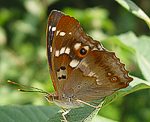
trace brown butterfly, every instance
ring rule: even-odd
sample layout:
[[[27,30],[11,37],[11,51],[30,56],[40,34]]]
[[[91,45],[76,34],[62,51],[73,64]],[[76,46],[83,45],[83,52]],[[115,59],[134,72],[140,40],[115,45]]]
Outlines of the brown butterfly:
[[[127,87],[129,83],[134,79],[128,76],[128,71],[124,68],[125,65],[120,62],[120,59],[115,56],[115,53],[107,51],[101,44],[101,43],[93,39],[85,34],[79,23],[76,19],[65,14],[59,11],[53,10],[50,14],[48,19],[47,30],[47,51],[49,67],[50,72],[53,85],[55,89],[55,94],[49,94],[45,97],[50,101],[52,101],[59,106],[67,110],[62,114],[65,121],[67,121],[65,115],[69,110],[73,108],[83,106],[81,105],[85,104],[95,107],[92,105],[88,104],[88,102],[96,100],[102,99],[107,96],[122,88]]]

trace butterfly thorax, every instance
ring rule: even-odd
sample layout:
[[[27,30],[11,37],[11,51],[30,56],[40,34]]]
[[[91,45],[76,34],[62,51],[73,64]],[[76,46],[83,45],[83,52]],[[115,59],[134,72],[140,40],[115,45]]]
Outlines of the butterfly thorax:
[[[64,97],[60,98],[56,95],[54,94],[49,94],[44,97],[50,102],[53,102],[54,103],[58,106],[62,108],[68,109],[81,107],[84,105],[81,103],[77,102],[74,98],[62,96]]]

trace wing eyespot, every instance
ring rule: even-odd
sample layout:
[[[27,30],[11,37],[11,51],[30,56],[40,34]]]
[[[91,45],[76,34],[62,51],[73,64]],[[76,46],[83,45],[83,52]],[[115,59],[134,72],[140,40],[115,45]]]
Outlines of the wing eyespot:
[[[79,58],[83,58],[88,54],[89,50],[89,46],[82,46],[77,50],[77,54]]]
[[[82,87],[79,85],[76,87],[79,89]]]
[[[86,55],[87,51],[85,48],[81,48],[80,51],[80,55],[84,55],[82,56]]]
[[[116,82],[120,79],[116,76],[113,76],[111,79],[111,82]]]
[[[86,45],[84,45],[81,43],[75,43],[74,46],[74,50],[78,57],[80,58],[84,58],[86,56],[90,49],[90,47]]]

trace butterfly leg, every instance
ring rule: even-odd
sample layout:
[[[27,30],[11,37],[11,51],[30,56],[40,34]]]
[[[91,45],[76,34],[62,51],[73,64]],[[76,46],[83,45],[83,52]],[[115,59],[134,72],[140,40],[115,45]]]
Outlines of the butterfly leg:
[[[71,109],[62,109],[61,111],[63,119],[63,120],[60,121],[62,122],[68,122],[66,118],[66,116],[69,112]]]
[[[97,109],[101,108],[101,106],[97,105],[99,106],[95,106],[93,105],[88,103],[78,99],[76,101],[80,103],[84,104]]]

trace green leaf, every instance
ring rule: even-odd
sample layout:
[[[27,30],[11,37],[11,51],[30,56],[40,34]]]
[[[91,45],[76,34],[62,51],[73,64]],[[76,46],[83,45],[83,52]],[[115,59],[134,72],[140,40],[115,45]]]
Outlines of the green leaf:
[[[147,58],[142,55],[138,53],[137,54],[138,63],[141,69],[142,73],[147,80],[150,81],[150,71],[149,73],[150,69],[150,63],[147,59]]]
[[[138,63],[143,75],[145,78],[146,79],[149,81],[150,81],[150,71],[149,73],[150,69],[150,54],[149,56],[150,48],[150,37],[146,36],[143,36],[139,38],[137,45],[136,52],[137,50],[137,55]]]
[[[150,28],[150,18],[146,15],[142,9],[138,7],[135,3],[130,0],[116,0],[116,2],[117,2],[122,6],[133,14],[140,18],[146,22],[149,28]]]
[[[97,116],[93,118],[95,119],[92,120],[92,122],[118,122],[113,120],[100,116]]]
[[[33,122],[37,121],[42,122],[60,122],[60,119],[63,119],[61,115],[62,114],[58,112],[59,110],[60,109],[56,106],[4,106],[0,107],[0,122],[14,122],[12,121],[19,122]],[[118,98],[124,96],[128,94],[139,90],[144,89],[150,88],[150,83],[140,79],[136,77],[134,77],[134,80],[128,85],[130,86],[126,88],[118,91],[112,95],[107,97],[106,98],[102,103],[103,103],[103,107],[101,109],[112,102],[113,101]],[[91,121],[100,109],[95,109],[91,107],[87,106],[79,108],[73,109],[72,109],[67,116],[67,120],[70,122],[78,122],[82,121],[87,122]],[[100,100],[96,101],[93,101],[98,103],[99,105],[100,101]]]
[[[149,82],[150,80],[150,72],[149,74],[150,68],[150,56],[149,54],[150,50],[149,46],[150,48],[150,37],[146,36],[141,36],[140,38],[136,37],[136,35],[134,33],[130,32],[123,34],[119,36],[118,37],[118,38],[120,41],[134,49],[136,53],[136,56],[138,63],[139,66],[141,71],[142,71],[142,73],[146,80],[147,79]]]
[[[0,107],[0,122],[46,122],[49,118],[50,117],[56,114],[58,110],[58,107],[52,106],[31,106],[27,105],[29,106],[4,106]]]

